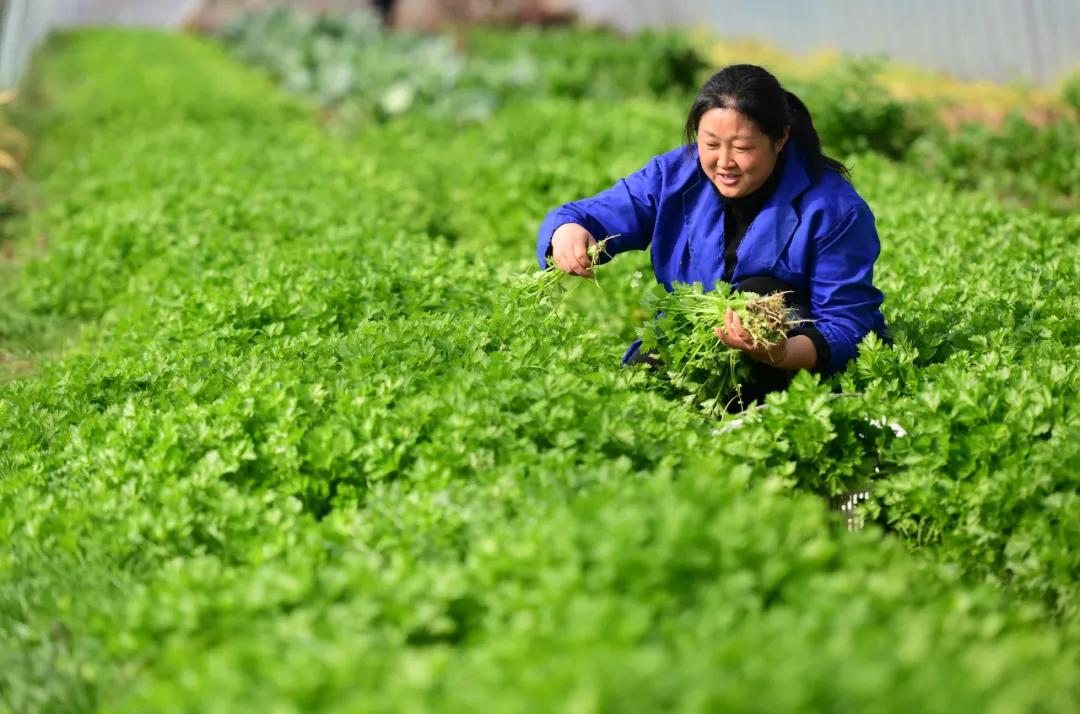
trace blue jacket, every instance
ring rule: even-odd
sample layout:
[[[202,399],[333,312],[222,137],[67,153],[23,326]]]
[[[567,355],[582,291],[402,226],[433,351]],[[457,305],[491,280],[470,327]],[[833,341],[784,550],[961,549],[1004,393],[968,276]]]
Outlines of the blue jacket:
[[[735,286],[750,276],[770,276],[810,295],[811,318],[830,347],[827,374],[840,370],[856,355],[858,342],[872,330],[885,338],[881,293],[872,283],[873,266],[881,250],[872,212],[851,184],[829,169],[812,181],[802,153],[788,140],[777,159],[782,172],[779,185],[750,226],[739,247],[732,281]],[[610,254],[651,247],[652,266],[658,282],[671,291],[673,283],[701,282],[710,291],[724,272],[724,203],[698,164],[697,146],[684,146],[653,158],[646,166],[593,197],[571,202],[552,210],[544,219],[538,233],[538,260],[546,268],[552,234],[562,223],[580,223],[598,240],[617,234],[606,246]]]

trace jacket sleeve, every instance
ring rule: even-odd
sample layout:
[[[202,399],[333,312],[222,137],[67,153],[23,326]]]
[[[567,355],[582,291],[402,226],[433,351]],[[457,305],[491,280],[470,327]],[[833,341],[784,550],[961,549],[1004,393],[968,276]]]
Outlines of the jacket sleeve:
[[[605,248],[610,256],[629,250],[642,250],[649,246],[655,224],[663,179],[658,156],[640,170],[620,180],[612,187],[592,197],[565,204],[549,212],[543,221],[538,232],[537,257],[541,267],[546,268],[553,233],[560,226],[567,223],[581,224],[599,241],[614,235]]]
[[[811,314],[814,325],[828,344],[827,364],[819,364],[818,369],[828,374],[842,370],[856,354],[859,342],[871,331],[884,332],[884,320],[879,309],[883,301],[882,293],[872,284],[873,266],[880,252],[880,244],[872,213],[866,203],[859,203],[845,214],[834,228],[815,242],[810,280]]]

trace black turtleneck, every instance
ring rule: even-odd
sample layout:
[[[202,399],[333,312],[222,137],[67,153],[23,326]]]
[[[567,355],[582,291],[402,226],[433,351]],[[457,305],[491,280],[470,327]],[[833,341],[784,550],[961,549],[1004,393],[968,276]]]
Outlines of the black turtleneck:
[[[734,198],[728,198],[717,192],[724,204],[724,233],[725,237],[723,281],[731,283],[737,260],[737,250],[753,221],[773,194],[780,182],[781,167],[778,161],[776,166],[766,181],[753,192],[745,196]]]

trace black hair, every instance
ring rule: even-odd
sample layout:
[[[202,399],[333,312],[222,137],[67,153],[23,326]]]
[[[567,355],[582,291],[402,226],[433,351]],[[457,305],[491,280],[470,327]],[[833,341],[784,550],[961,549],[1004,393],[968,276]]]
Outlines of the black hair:
[[[813,124],[808,108],[795,94],[784,89],[775,76],[760,66],[747,64],[725,66],[705,82],[690,108],[685,127],[685,137],[688,144],[695,144],[700,120],[707,111],[717,108],[732,108],[752,120],[765,135],[775,142],[783,137],[786,129],[790,129],[790,137],[804,154],[814,176],[828,168],[850,179],[850,172],[845,165],[823,153],[820,138]]]

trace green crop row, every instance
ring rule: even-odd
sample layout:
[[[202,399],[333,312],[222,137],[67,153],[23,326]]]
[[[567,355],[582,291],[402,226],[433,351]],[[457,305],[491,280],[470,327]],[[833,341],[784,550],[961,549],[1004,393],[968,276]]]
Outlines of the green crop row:
[[[852,489],[873,475],[891,473],[881,493],[895,486],[927,494],[927,502],[894,499],[879,517],[920,545],[944,543],[943,551],[977,573],[1043,597],[1071,615],[1076,614],[1077,523],[1077,416],[1074,403],[1080,381],[1076,359],[1080,333],[1077,257],[1080,222],[1077,216],[1055,217],[1004,206],[986,194],[957,192],[867,153],[852,162],[855,182],[876,212],[883,248],[877,279],[887,296],[885,311],[896,349],[874,346],[841,382],[864,399],[823,404],[827,425],[823,434],[811,435],[797,479],[822,494]],[[414,177],[433,204],[449,207],[431,229],[463,251],[482,254],[516,244],[523,255],[540,216],[553,205],[593,193],[678,142],[680,106],[639,101],[612,107],[569,102],[507,108],[498,123],[447,136],[434,153],[423,149],[437,127],[428,123],[385,127],[359,139],[367,151],[383,151],[388,164],[397,156],[415,156],[424,169]],[[652,280],[645,255],[626,255],[606,269],[600,288],[585,284],[570,298],[595,332],[610,335],[612,361],[644,322],[643,297]],[[779,467],[800,452],[800,446],[774,442],[777,432],[795,428],[805,404],[797,400],[789,413],[761,413],[769,424],[760,435]],[[865,419],[895,421],[913,437],[895,440],[891,431],[868,432]],[[482,186],[499,187],[476,195]]]
[[[940,131],[929,132],[913,144],[909,152],[910,162],[958,187],[990,190],[1007,199],[1062,214],[1076,211],[1080,204],[1080,123],[1075,117],[1054,121],[1041,128],[1037,128],[1016,114],[1007,118],[1000,129],[994,130],[979,124],[968,124],[951,133]]]
[[[1045,599],[1071,618],[1078,612],[1074,571],[1080,564],[1077,501],[1077,414],[1073,405],[1080,381],[1071,353],[1080,335],[1077,259],[1080,218],[1005,207],[988,194],[962,193],[871,154],[853,159],[855,183],[875,212],[884,247],[876,278],[886,296],[885,313],[896,349],[873,344],[838,384],[865,398],[821,403],[824,425],[815,433],[803,419],[804,400],[762,414],[761,458],[780,468],[797,462],[796,479],[823,495],[849,490],[883,474],[879,520],[910,538],[916,548],[933,546],[974,574]],[[430,230],[478,258],[492,247],[517,243],[523,253],[539,219],[550,206],[596,192],[679,141],[680,105],[635,101],[607,109],[595,103],[557,102],[508,106],[496,124],[444,136],[436,153],[424,149],[439,128],[433,123],[383,127],[360,139],[366,151],[384,153],[388,165],[401,155],[422,157],[415,179],[436,206],[452,207]],[[612,361],[644,322],[643,297],[652,280],[645,254],[621,256],[604,271],[600,288],[583,284],[569,300],[594,329],[609,338]],[[900,425],[910,436],[896,439],[892,430],[867,429],[867,420]],[[785,441],[784,432],[806,432],[805,445]],[[892,488],[921,497],[897,499]],[[736,456],[745,445],[739,438],[730,451]],[[476,192],[475,186],[498,186],[493,192]],[[484,161],[462,161],[462,156],[484,156]]]
[[[508,101],[559,97],[619,102],[636,97],[672,97],[686,105],[710,70],[702,52],[683,32],[645,32],[627,36],[602,28],[512,29],[462,28],[445,35],[415,35],[386,32],[373,14],[315,15],[281,8],[245,15],[231,26],[226,36],[230,47],[243,60],[268,71],[284,88],[317,101],[335,130],[348,134],[372,122],[418,113],[456,124],[484,121]],[[912,164],[958,188],[987,188],[1018,203],[1064,213],[1076,208],[1080,175],[1080,124],[1070,115],[1039,129],[1016,114],[997,130],[973,123],[949,132],[934,119],[931,105],[895,97],[879,78],[886,65],[881,57],[846,57],[825,73],[788,82],[812,110],[826,150],[841,157],[872,150]],[[1069,84],[1063,91],[1067,103],[1074,92]]]
[[[165,35],[92,31],[55,40],[41,59],[38,172],[48,204],[32,221],[50,245],[0,289],[0,332],[26,342],[58,321],[83,325],[70,349],[41,359],[34,375],[0,383],[0,705],[16,711],[662,711],[772,710],[1073,711],[1080,691],[1075,601],[1077,370],[1069,355],[1077,334],[1077,220],[1002,208],[984,194],[959,194],[870,155],[856,161],[856,183],[877,213],[884,246],[879,277],[897,347],[870,342],[847,374],[824,386],[808,375],[723,434],[644,371],[616,367],[624,342],[638,330],[648,270],[640,255],[625,256],[559,306],[528,299],[522,288],[538,219],[551,204],[597,190],[679,140],[680,103],[660,100],[511,102],[485,125],[461,129],[421,115],[364,130],[349,144],[325,136],[306,109],[205,41]],[[820,498],[872,480],[869,529],[851,534]]]
[[[607,29],[501,30],[479,28],[438,35],[386,31],[375,14],[364,10],[341,15],[319,15],[283,8],[246,14],[228,28],[224,38],[238,57],[269,72],[287,90],[311,97],[330,112],[334,124],[349,132],[367,123],[384,121],[405,114],[420,113],[454,123],[482,122],[510,98],[555,96],[615,100],[636,96],[662,96],[692,93],[703,78],[706,63],[682,32],[646,32],[627,38]]]

